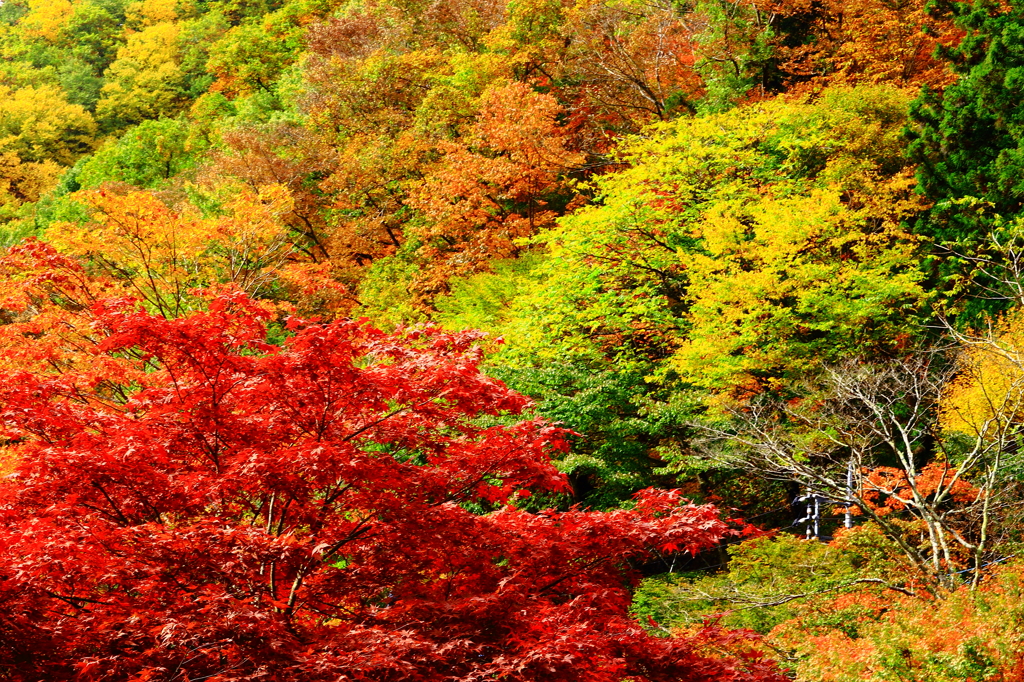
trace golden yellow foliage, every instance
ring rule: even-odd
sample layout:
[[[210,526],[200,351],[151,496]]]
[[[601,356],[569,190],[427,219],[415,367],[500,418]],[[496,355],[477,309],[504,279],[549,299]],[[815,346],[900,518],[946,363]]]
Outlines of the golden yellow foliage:
[[[0,153],[0,222],[13,217],[18,207],[26,203],[38,201],[40,197],[55,186],[64,169],[53,161],[47,160],[40,162],[22,162],[15,153]]]
[[[174,22],[178,17],[179,0],[140,0],[127,6],[125,10],[126,18],[130,24],[141,27],[149,27],[164,22]]]
[[[118,50],[117,58],[106,72],[107,83],[103,86],[101,98],[96,109],[99,118],[130,123],[172,114],[186,102],[181,91],[183,75],[179,65],[179,51],[177,43],[180,30],[178,24],[171,22],[162,22],[147,27],[139,32],[128,36],[126,45]]]
[[[10,474],[16,468],[18,461],[16,456],[13,451],[15,449],[8,445],[0,446],[0,477]]]
[[[703,239],[705,249],[680,257],[700,295],[691,308],[695,327],[674,358],[680,371],[732,382],[763,367],[812,366],[818,360],[812,354],[799,361],[794,356],[790,341],[819,334],[826,328],[838,328],[851,336],[885,314],[885,308],[912,289],[916,273],[897,274],[899,264],[912,258],[913,242],[895,226],[884,232],[870,233],[864,226],[869,217],[850,210],[840,188],[814,189],[805,195],[745,197],[724,201],[708,209],[694,234]],[[868,278],[875,280],[871,295],[864,295],[861,290]]]
[[[252,296],[274,278],[292,250],[287,227],[281,217],[292,210],[294,202],[288,190],[281,185],[265,185],[256,192],[249,190],[241,191],[226,207],[231,213],[212,220],[215,231],[213,246],[217,256],[213,265],[219,272],[219,281],[232,282]]]
[[[96,125],[90,113],[82,106],[69,103],[59,87],[52,85],[20,88],[15,91],[0,84],[0,153],[16,153],[21,161],[40,162],[48,159],[63,165],[70,165],[81,155],[91,150],[95,144]]]
[[[960,370],[956,378],[947,387],[942,398],[940,413],[940,425],[949,431],[984,437],[993,437],[1010,423],[1019,420],[1024,403],[1024,316],[1019,310],[1008,315],[984,338],[968,338],[959,359]]]
[[[265,186],[257,192],[243,191],[226,205],[227,215],[205,218],[193,212],[175,213],[150,192],[132,192],[120,195],[104,190],[78,192],[75,197],[93,209],[91,220],[83,225],[64,222],[54,224],[48,233],[51,243],[66,254],[87,259],[114,279],[122,281],[149,306],[168,316],[178,316],[193,306],[191,289],[230,282],[252,295],[271,280],[290,252],[286,231],[279,217],[291,208],[291,196],[280,186]]]
[[[59,39],[61,31],[74,15],[74,7],[69,0],[29,0],[29,13],[21,20],[20,25],[28,36],[41,38],[51,43],[55,42]]]

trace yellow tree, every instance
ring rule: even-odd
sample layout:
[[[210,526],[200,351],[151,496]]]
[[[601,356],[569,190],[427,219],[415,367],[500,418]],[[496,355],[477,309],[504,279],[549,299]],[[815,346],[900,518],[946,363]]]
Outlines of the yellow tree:
[[[959,372],[943,393],[942,425],[949,431],[974,435],[994,434],[1012,425],[1006,422],[1009,417],[1020,420],[1024,400],[1024,318],[1019,310],[1014,310],[985,333],[957,333],[963,349],[958,360]]]
[[[17,217],[20,208],[26,204],[38,201],[44,194],[56,185],[64,169],[51,160],[39,162],[22,162],[16,153],[0,153],[0,224]]]
[[[178,24],[171,22],[159,22],[128,36],[126,45],[118,50],[117,58],[106,71],[106,78],[96,110],[99,118],[123,125],[174,114],[185,105],[183,75],[179,63],[180,56],[177,42],[180,30]]]
[[[16,153],[22,161],[40,162],[48,159],[63,165],[70,165],[81,155],[92,150],[95,144],[96,125],[91,115],[81,105],[69,104],[59,87],[52,85],[43,85],[13,90],[0,84],[0,152]]]
[[[178,6],[184,4],[179,0],[140,0],[126,6],[125,11],[127,22],[134,27],[143,28],[161,23],[172,22],[178,19]]]
[[[13,90],[0,84],[0,223],[7,222],[17,217],[22,207],[27,203],[34,202],[55,186],[64,168],[95,147],[96,125],[91,115],[81,106],[69,103],[59,88],[50,84]]]
[[[28,0],[29,12],[20,20],[19,25],[27,36],[40,38],[50,43],[55,43],[61,37],[61,31],[74,15],[74,7],[70,0]]]
[[[192,209],[179,213],[167,207],[153,193],[135,191],[119,195],[107,189],[79,192],[74,196],[92,209],[91,219],[84,224],[58,223],[51,227],[48,236],[54,245],[66,254],[84,259],[94,269],[126,287],[150,308],[167,317],[176,317],[203,304],[192,292],[197,288],[231,283],[254,296],[271,281],[290,253],[281,216],[290,209],[291,199],[286,190],[278,186],[265,186],[256,192],[243,189],[225,205],[224,215],[204,218]]]

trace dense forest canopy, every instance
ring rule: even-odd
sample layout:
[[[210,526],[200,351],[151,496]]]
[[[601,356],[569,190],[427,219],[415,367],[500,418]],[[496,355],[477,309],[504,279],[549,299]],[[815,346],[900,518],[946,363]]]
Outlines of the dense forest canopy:
[[[1024,387],[1024,4],[1008,0],[2,0],[0,21],[0,680],[742,681],[1009,681],[1021,677]]]

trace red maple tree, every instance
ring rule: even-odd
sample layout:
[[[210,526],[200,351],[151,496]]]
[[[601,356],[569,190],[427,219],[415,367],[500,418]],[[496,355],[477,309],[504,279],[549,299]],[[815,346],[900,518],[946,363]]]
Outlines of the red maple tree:
[[[293,322],[286,342],[267,343],[268,312],[240,294],[215,298],[208,311],[173,321],[145,313],[130,302],[102,301],[92,307],[95,366],[0,376],[2,435],[19,459],[17,469],[0,484],[0,680],[364,680],[368,681],[501,680],[672,681],[781,680],[771,664],[752,654],[710,655],[710,649],[738,651],[737,636],[710,628],[686,637],[653,638],[627,616],[635,564],[654,551],[698,551],[730,532],[713,507],[684,504],[673,492],[645,491],[631,510],[527,513],[512,503],[531,492],[564,490],[567,482],[550,464],[548,452],[564,447],[562,430],[540,421],[497,419],[526,409],[529,401],[479,371],[478,334],[423,329],[390,336],[357,321]]]

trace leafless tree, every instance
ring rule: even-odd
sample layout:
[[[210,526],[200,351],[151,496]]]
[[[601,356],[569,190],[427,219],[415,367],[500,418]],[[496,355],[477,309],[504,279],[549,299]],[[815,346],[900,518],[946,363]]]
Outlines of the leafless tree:
[[[941,411],[958,409],[941,402],[948,386],[977,371],[977,354],[962,353],[950,362],[948,352],[938,350],[880,364],[851,361],[827,369],[821,382],[799,400],[754,402],[732,412],[728,425],[700,426],[706,436],[698,446],[706,454],[756,471],[772,479],[797,481],[816,493],[857,508],[884,530],[922,574],[937,584],[954,585],[952,570],[955,558],[970,555],[974,585],[991,556],[993,519],[998,512],[1008,509],[1007,460],[1015,457],[1024,409],[1024,370],[1009,388],[992,393],[986,410],[959,421],[970,426],[949,434],[942,424]],[[924,530],[921,543],[908,536],[902,519],[908,515],[920,521]],[[894,467],[900,474],[887,479],[870,475],[881,467]],[[883,498],[901,510],[890,514],[876,502]]]

